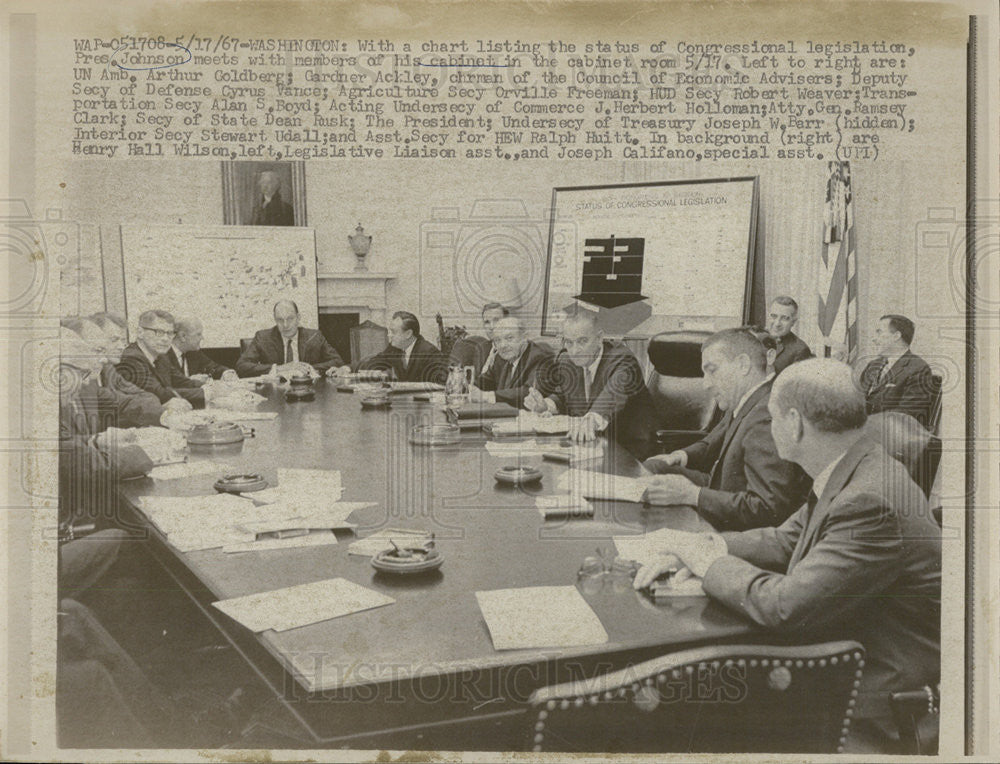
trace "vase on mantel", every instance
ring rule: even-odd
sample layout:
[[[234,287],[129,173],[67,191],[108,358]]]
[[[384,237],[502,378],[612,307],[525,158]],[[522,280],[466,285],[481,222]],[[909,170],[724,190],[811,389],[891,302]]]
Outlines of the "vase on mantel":
[[[372,236],[365,233],[360,221],[355,230],[354,234],[347,237],[350,245],[357,259],[355,267],[355,271],[367,271],[368,269],[365,262],[365,258],[369,253],[372,241]]]

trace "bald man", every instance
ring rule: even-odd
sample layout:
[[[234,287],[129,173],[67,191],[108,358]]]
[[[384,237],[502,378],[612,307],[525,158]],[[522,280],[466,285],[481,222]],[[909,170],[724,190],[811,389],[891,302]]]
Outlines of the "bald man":
[[[518,408],[522,406],[531,386],[535,384],[540,370],[553,361],[554,355],[553,351],[528,339],[521,321],[514,317],[506,317],[497,321],[492,327],[493,345],[495,349],[495,359],[479,379],[479,384],[471,387],[470,400],[491,403],[502,402]]]
[[[287,376],[299,374],[332,374],[350,371],[337,352],[327,341],[320,331],[299,326],[300,315],[298,307],[293,301],[283,300],[275,304],[273,310],[276,326],[258,331],[250,345],[241,355],[235,368],[240,378],[272,374]]]
[[[175,335],[171,348],[166,354],[168,360],[176,370],[195,381],[204,383],[210,379],[233,380],[238,379],[236,371],[214,361],[200,349],[203,336],[203,325],[199,319],[191,317],[175,318]]]

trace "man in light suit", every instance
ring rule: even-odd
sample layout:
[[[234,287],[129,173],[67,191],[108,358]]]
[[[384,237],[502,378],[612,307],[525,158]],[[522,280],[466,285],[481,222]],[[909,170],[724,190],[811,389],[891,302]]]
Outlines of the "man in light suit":
[[[494,345],[496,349],[496,358],[479,379],[479,385],[473,385],[470,390],[470,398],[473,402],[506,403],[517,408],[521,407],[530,387],[534,385],[540,371],[547,364],[552,362],[554,354],[551,349],[527,339],[521,320],[513,317],[506,317],[497,322],[492,331]]]
[[[792,364],[813,356],[812,352],[806,344],[792,330],[798,319],[798,304],[792,297],[782,295],[774,298],[770,304],[768,319],[768,330],[777,343],[777,351],[773,364],[775,373],[779,374],[786,368]]]
[[[396,311],[389,322],[388,333],[389,345],[381,352],[363,361],[358,368],[362,370],[373,370],[385,372],[398,381],[417,382],[444,383],[447,377],[448,367],[446,358],[439,349],[420,335],[420,323],[415,315],[405,311]]]
[[[887,694],[936,683],[940,676],[941,535],[923,495],[901,464],[863,434],[866,417],[863,397],[853,384],[849,366],[827,358],[798,362],[777,377],[769,400],[773,436],[780,456],[797,463],[815,480],[809,502],[779,527],[720,534],[666,532],[659,561],[641,568],[633,584],[640,590],[680,560],[696,576],[701,576],[704,593],[766,628],[801,640],[854,639],[864,644],[868,656],[845,750],[891,753],[894,731]]]
[[[248,348],[242,353],[236,364],[236,371],[241,378],[271,374],[288,377],[299,374],[310,375],[323,374],[332,375],[350,370],[319,330],[299,327],[300,316],[297,304],[287,299],[275,303],[273,310],[276,326],[257,332]]]
[[[175,335],[173,315],[163,310],[148,310],[140,315],[137,341],[130,344],[123,350],[116,369],[125,380],[156,396],[161,403],[166,404],[174,398],[181,398],[194,407],[203,408],[205,404],[205,396],[200,383],[187,377],[173,367],[166,357]]]
[[[668,454],[650,457],[644,465],[654,473],[677,472],[654,479],[647,489],[646,502],[658,505],[691,505],[717,529],[734,530],[780,525],[806,501],[811,481],[800,467],[779,457],[771,432],[771,417],[767,409],[773,377],[766,372],[766,348],[749,329],[727,329],[707,338],[702,347],[703,382],[727,414],[708,435],[691,445]]]
[[[525,397],[524,407],[538,413],[567,414],[571,416],[569,438],[583,442],[595,439],[598,433],[606,432],[638,458],[644,458],[652,452],[655,441],[656,419],[654,406],[638,361],[629,349],[620,343],[604,340],[595,315],[581,312],[565,320],[563,328],[563,349]]]
[[[893,314],[888,314],[881,317],[875,331],[873,342],[879,357],[869,362],[861,374],[861,386],[866,398],[867,413],[872,414],[887,411],[900,411],[913,417],[927,428],[930,424],[931,402],[938,393],[930,366],[921,358],[910,351],[915,329],[913,322],[904,316]]]
[[[236,371],[214,361],[200,349],[203,335],[203,326],[201,321],[192,317],[180,317],[175,320],[175,335],[171,348],[165,355],[175,370],[197,382],[206,382],[210,379],[223,380],[234,380],[238,378]]]

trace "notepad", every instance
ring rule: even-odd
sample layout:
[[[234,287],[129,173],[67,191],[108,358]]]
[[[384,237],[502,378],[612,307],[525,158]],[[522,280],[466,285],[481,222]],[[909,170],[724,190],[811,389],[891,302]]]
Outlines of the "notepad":
[[[331,545],[338,543],[336,536],[331,530],[311,531],[304,535],[285,538],[267,538],[243,543],[226,545],[221,551],[228,554],[242,553],[260,551],[269,551],[309,547]]]
[[[536,498],[536,506],[541,515],[545,519],[560,517],[593,517],[595,508],[585,498],[563,495],[561,496],[540,496]]]
[[[515,589],[507,589],[476,592],[477,601],[496,650],[567,647],[602,644],[608,642],[608,635],[600,620],[574,586],[544,586]]]
[[[571,469],[559,476],[557,484],[558,490],[596,500],[611,500],[641,502],[650,478],[632,478],[606,473],[575,469]]]
[[[565,415],[548,416],[521,411],[515,420],[507,419],[493,423],[491,428],[494,435],[515,435],[523,433],[554,434],[568,433],[569,425],[569,416]]]
[[[212,604],[218,609],[255,633],[267,630],[283,631],[394,603],[394,599],[343,578],[335,578],[219,601]]]
[[[430,534],[420,530],[388,528],[380,530],[365,538],[351,543],[348,548],[348,554],[368,557],[393,548],[392,541],[398,546],[418,546],[423,545],[430,540]]]
[[[225,475],[234,471],[233,466],[206,460],[194,462],[182,462],[154,467],[149,471],[148,476],[156,480],[170,480],[209,474]]]

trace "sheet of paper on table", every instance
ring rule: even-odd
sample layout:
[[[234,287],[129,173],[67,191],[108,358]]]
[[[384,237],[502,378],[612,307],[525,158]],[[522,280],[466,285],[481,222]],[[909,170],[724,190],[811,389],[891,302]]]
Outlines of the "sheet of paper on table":
[[[529,412],[523,411],[514,419],[507,419],[492,423],[492,432],[496,435],[515,435],[523,433],[558,434],[567,432],[569,428],[569,415],[562,415],[548,416]]]
[[[637,562],[642,565],[650,564],[666,554],[663,550],[663,543],[656,538],[651,537],[651,533],[640,536],[614,536],[612,540],[620,557]]]
[[[358,525],[346,519],[355,510],[371,506],[371,502],[338,502],[317,508],[319,502],[314,499],[306,512],[299,505],[282,501],[265,505],[269,513],[266,519],[242,524],[243,529],[259,534],[298,529],[318,530],[353,529]]]
[[[498,457],[540,457],[547,449],[539,445],[534,439],[516,442],[486,441],[485,448],[491,456]]]
[[[227,554],[260,551],[267,551],[338,544],[336,536],[331,530],[310,531],[307,535],[284,538],[270,538],[223,546],[222,551]]]
[[[608,635],[600,620],[579,592],[574,586],[543,586],[517,589],[507,589],[476,592],[477,601],[490,633],[494,648],[498,650],[581,646],[607,643]]]
[[[254,541],[257,535],[239,527],[242,523],[259,521],[267,519],[267,508],[258,506],[233,494],[218,494],[190,497],[162,496],[142,496],[142,510],[160,531],[165,534],[169,543],[182,552],[186,552],[213,548],[230,544]]]
[[[328,470],[293,468],[279,468],[277,472],[278,485],[258,491],[245,493],[246,497],[258,502],[269,503],[285,502],[302,507],[302,512],[311,507],[310,514],[317,505],[340,500],[343,490],[340,470]]]
[[[258,411],[250,410],[242,411],[230,409],[214,408],[208,410],[212,415],[216,421],[236,422],[245,421],[267,421],[276,419],[279,413],[271,411]]]
[[[416,382],[400,381],[391,383],[392,390],[396,392],[427,392],[440,391],[444,390],[444,386],[438,383],[424,382]]]
[[[612,500],[641,502],[650,478],[631,478],[607,473],[575,469],[569,469],[558,477],[557,490],[567,492],[571,495],[580,495],[595,500]]]
[[[347,553],[360,556],[373,556],[380,552],[392,549],[392,541],[398,546],[420,546],[430,540],[430,534],[421,530],[389,528],[377,531],[369,536],[350,543]]]
[[[396,601],[392,598],[343,578],[335,578],[214,602],[215,607],[256,633],[267,630],[283,631],[390,604]]]
[[[216,474],[220,476],[234,472],[234,468],[230,465],[209,460],[201,460],[193,462],[182,462],[154,467],[147,475],[156,480],[170,480],[198,476],[206,474]]]

